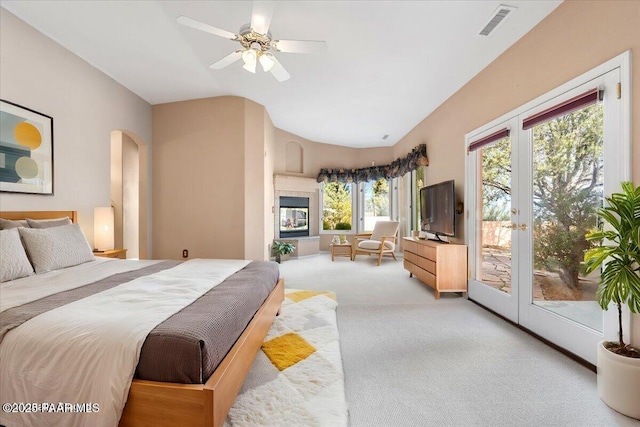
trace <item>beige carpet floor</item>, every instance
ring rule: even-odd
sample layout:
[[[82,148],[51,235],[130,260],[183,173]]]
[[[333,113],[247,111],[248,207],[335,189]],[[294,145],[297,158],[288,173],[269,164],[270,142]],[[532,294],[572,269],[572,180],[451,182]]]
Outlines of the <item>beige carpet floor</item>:
[[[402,267],[402,260],[383,259],[382,266],[376,267],[374,258],[358,257],[354,263],[347,258],[338,258],[332,263],[328,254],[283,262],[280,268],[287,287],[335,292],[339,303],[337,317],[344,368],[346,395],[352,427],[395,426],[640,426],[640,422],[618,414],[600,400],[596,388],[596,375],[590,370],[470,301],[453,294],[444,295],[440,300],[435,300],[431,289],[409,275]]]

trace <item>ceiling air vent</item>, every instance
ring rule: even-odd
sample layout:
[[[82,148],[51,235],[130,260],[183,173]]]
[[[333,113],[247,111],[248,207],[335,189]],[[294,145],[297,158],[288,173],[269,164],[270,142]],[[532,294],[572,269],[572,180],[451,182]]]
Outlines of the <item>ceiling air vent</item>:
[[[483,28],[478,35],[487,36],[499,26],[511,13],[517,9],[516,7],[504,5],[500,5],[494,12],[491,16],[488,21]]]

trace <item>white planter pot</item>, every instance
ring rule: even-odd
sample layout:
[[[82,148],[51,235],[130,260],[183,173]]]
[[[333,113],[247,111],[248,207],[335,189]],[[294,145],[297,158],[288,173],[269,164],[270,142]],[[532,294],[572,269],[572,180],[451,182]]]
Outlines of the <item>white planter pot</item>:
[[[602,340],[598,345],[597,356],[597,387],[600,398],[611,408],[625,415],[633,418],[640,419],[640,359],[621,356],[611,352],[604,347]]]

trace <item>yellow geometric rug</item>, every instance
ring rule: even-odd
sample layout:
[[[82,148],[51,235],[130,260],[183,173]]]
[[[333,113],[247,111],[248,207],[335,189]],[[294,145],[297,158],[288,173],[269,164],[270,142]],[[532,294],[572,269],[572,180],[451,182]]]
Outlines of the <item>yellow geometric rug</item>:
[[[345,400],[344,379],[336,317],[337,304],[335,294],[328,292],[316,292],[292,289],[286,289],[280,315],[276,317],[254,362],[239,394],[227,417],[225,425],[230,427],[287,426],[316,426],[339,427],[348,425],[347,405]]]

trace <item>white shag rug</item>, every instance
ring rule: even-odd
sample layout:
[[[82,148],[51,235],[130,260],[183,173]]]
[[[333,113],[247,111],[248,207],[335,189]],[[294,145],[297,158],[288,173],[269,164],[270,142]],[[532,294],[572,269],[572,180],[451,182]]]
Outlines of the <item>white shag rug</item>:
[[[280,315],[276,317],[255,360],[235,402],[230,410],[225,423],[226,427],[290,426],[329,427],[348,426],[347,406],[345,396],[343,371],[336,317],[337,304],[335,294],[328,292],[316,292],[292,289],[286,289]]]

